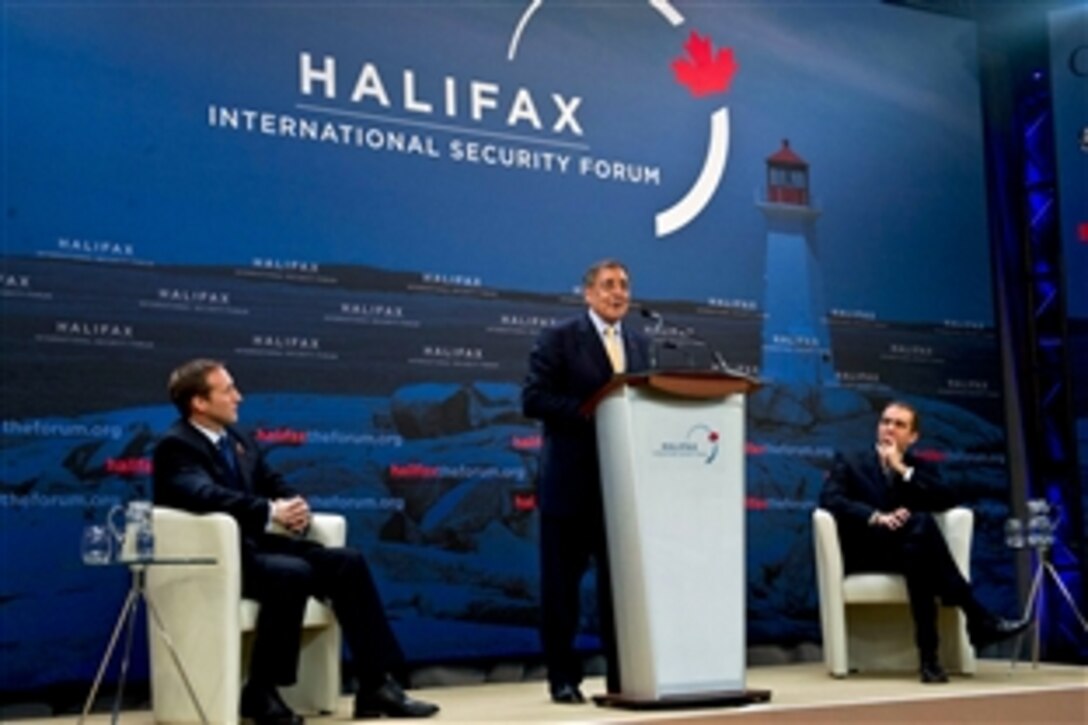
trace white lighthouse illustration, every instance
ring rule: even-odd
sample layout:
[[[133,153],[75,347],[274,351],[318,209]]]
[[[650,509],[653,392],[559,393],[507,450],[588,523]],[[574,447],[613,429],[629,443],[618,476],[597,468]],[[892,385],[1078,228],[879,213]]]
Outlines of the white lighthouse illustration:
[[[815,225],[822,211],[813,206],[809,188],[809,164],[791,149],[787,138],[779,150],[767,158],[766,195],[755,203],[766,219],[766,256],[761,378],[770,382],[818,386],[833,383],[835,378],[824,300],[822,279]]]

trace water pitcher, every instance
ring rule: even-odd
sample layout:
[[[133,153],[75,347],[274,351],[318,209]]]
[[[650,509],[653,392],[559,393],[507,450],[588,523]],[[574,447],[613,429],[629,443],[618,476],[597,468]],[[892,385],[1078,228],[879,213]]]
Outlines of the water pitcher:
[[[152,502],[145,500],[132,500],[125,508],[118,504],[111,508],[107,520],[110,528],[117,540],[121,561],[141,561],[154,558],[154,535],[152,521]],[[123,514],[123,526],[119,526],[115,517],[119,514]]]

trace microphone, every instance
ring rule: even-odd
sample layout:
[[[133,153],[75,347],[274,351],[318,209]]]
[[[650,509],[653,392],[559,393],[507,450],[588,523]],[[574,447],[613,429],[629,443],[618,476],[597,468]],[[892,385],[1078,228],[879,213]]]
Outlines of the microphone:
[[[648,307],[642,306],[640,309],[641,316],[645,318],[653,320],[654,322],[653,332],[659,332],[664,324],[664,319],[662,315]]]
[[[648,330],[651,337],[650,358],[650,365],[651,369],[658,369],[660,356],[659,351],[662,349],[677,349],[676,344],[669,340],[662,341],[658,340],[656,336],[661,332],[664,324],[664,317],[659,313],[646,306],[640,306],[640,313],[643,318],[649,319],[654,321],[654,326]]]
[[[722,372],[730,372],[730,368],[721,352],[695,331],[694,327],[677,327],[675,328],[683,337],[688,338],[701,345],[708,351],[713,360],[712,369]],[[655,324],[651,331],[651,335],[661,332],[665,321],[663,316],[656,311],[646,306],[642,306],[639,311],[642,317],[653,320]],[[658,343],[665,349],[677,350],[679,346],[667,340],[663,343]],[[692,366],[692,361],[688,355],[688,364]]]

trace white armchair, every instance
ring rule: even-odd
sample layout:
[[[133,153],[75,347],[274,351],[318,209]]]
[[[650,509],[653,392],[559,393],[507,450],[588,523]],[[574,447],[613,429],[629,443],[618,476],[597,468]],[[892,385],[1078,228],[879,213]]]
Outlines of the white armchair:
[[[147,596],[161,617],[208,720],[217,724],[237,724],[240,690],[245,674],[259,604],[241,597],[240,541],[236,521],[226,514],[198,515],[159,506],[153,511],[157,557],[212,557],[215,565],[168,565],[148,567]],[[285,700],[298,712],[335,712],[341,695],[341,631],[332,609],[311,598],[305,611],[298,684],[281,690]],[[161,723],[196,723],[200,720],[165,644],[153,630],[154,623],[148,619],[154,719]],[[317,514],[313,518],[308,537],[329,546],[342,546],[346,539],[346,521],[339,515]]]
[[[895,670],[918,670],[919,664],[905,581],[901,574],[865,573],[845,575],[836,521],[828,511],[818,508],[812,513],[824,656],[830,675],[841,678],[854,671]],[[949,670],[972,675],[976,670],[975,652],[968,639],[965,618],[958,608],[940,606],[938,622],[941,661]],[[948,542],[952,556],[965,578],[969,578],[969,561],[974,518],[973,512],[965,508],[955,508],[934,516]]]

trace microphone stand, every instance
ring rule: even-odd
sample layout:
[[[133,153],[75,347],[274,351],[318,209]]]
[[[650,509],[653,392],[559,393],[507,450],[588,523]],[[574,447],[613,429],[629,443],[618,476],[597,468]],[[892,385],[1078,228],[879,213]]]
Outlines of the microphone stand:
[[[644,306],[640,310],[641,317],[654,320],[654,326],[648,331],[651,339],[650,352],[650,368],[655,371],[658,367],[660,357],[659,351],[664,345],[657,339],[656,335],[660,333],[664,323],[663,317],[658,313]]]
[[[708,352],[713,361],[711,369],[720,372],[733,374],[721,352],[695,331],[693,327],[677,328],[685,339],[689,339],[704,347]],[[664,319],[661,314],[643,305],[640,310],[642,317],[653,320],[655,324],[650,331],[650,335],[653,336],[660,333],[664,324]],[[656,368],[659,361],[658,350],[663,349],[679,350],[680,346],[671,341],[660,342],[654,337],[651,352],[651,367]],[[690,351],[684,350],[686,367],[695,368],[694,359]]]
[[[710,369],[720,372],[731,372],[722,353],[706,339],[700,335],[691,327],[687,327],[682,330],[685,336],[691,339],[701,345],[707,350],[713,361]]]

